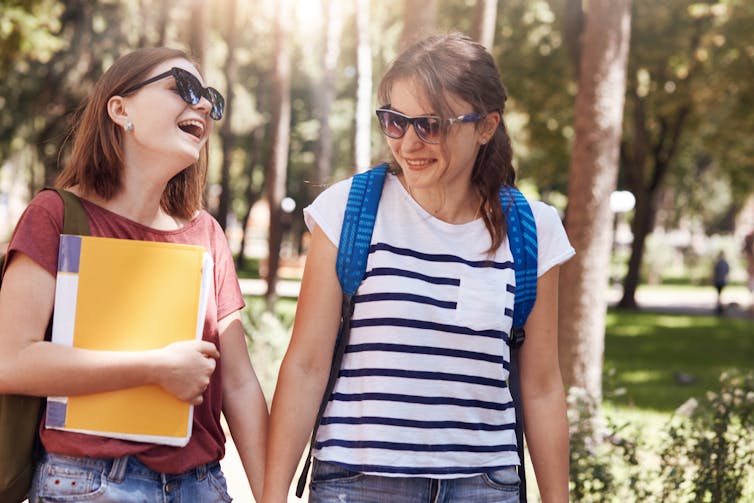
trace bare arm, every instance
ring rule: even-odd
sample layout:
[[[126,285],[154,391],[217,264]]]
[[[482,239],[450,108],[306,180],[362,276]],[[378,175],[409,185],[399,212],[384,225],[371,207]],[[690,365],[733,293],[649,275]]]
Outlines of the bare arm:
[[[0,292],[0,393],[15,393],[42,396],[53,396],[87,394],[149,384],[159,385],[180,399],[195,404],[201,403],[202,395],[208,384],[219,354],[214,345],[205,341],[189,341],[172,344],[162,349],[137,352],[97,351],[68,347],[43,341],[54,303],[55,278],[25,254],[19,252],[14,254],[6,272]]]
[[[269,441],[265,474],[265,489],[263,501],[267,503],[285,503],[290,485],[314,424],[317,412],[327,380],[339,323],[342,292],[335,271],[337,249],[319,228],[314,228],[310,250],[307,258],[291,341],[281,366],[271,412]]]
[[[526,338],[520,353],[520,367],[526,438],[543,503],[568,502],[568,484],[569,435],[567,422],[565,394],[558,359],[557,318],[557,300],[559,267],[554,267],[538,279],[536,303],[525,326]]]
[[[260,500],[262,496],[262,485],[264,481],[264,468],[268,422],[268,412],[266,402],[255,372],[250,361],[245,337],[238,311],[219,321],[222,370],[223,396],[223,411],[229,426],[231,435],[238,451],[255,500]]]

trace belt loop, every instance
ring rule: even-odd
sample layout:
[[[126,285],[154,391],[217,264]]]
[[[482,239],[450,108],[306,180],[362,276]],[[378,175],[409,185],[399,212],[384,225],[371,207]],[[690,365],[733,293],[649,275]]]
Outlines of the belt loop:
[[[197,480],[201,481],[205,479],[208,471],[207,464],[203,464],[195,468],[195,472]]]
[[[107,477],[110,481],[117,483],[121,483],[125,478],[129,456],[128,455],[113,459],[113,462],[109,473]]]

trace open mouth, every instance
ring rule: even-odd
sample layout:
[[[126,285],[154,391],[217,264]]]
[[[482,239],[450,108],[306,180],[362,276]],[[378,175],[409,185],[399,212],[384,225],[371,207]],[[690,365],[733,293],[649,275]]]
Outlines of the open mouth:
[[[198,139],[201,139],[204,131],[204,125],[200,121],[193,119],[189,119],[191,120],[186,120],[179,123],[178,126],[181,130],[193,136]]]

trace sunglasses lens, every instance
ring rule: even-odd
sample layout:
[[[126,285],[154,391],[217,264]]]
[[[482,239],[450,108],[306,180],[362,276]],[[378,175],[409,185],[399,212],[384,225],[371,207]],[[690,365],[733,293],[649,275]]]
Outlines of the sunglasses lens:
[[[440,120],[435,117],[419,117],[414,119],[414,125],[418,136],[427,143],[438,143],[440,136]]]
[[[176,68],[174,74],[177,88],[183,100],[192,105],[196,105],[201,99],[203,89],[200,83],[196,77],[190,73],[184,70]]]
[[[210,87],[204,88],[196,77],[191,73],[176,67],[174,74],[177,88],[183,100],[189,104],[194,105],[198,104],[203,95],[211,103],[212,107],[210,113],[210,117],[214,120],[220,120],[224,112],[224,97],[215,89]]]
[[[210,117],[214,120],[219,120],[222,118],[224,111],[224,99],[222,95],[215,89],[209,86],[206,90],[206,95],[211,103],[212,104],[212,108],[210,112]]]
[[[401,138],[405,133],[408,126],[408,119],[398,114],[391,111],[382,110],[378,112],[378,118],[382,129],[385,135],[393,139]]]

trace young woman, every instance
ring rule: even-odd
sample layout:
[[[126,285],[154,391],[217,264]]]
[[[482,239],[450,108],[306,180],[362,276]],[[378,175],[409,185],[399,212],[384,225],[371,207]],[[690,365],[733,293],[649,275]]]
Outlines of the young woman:
[[[309,501],[388,502],[518,502],[519,496],[518,458],[514,430],[515,416],[507,383],[509,352],[506,335],[510,332],[515,280],[499,196],[500,186],[514,183],[510,141],[501,117],[507,96],[492,58],[481,45],[464,36],[455,34],[427,38],[403,52],[388,70],[379,87],[378,119],[393,157],[393,172],[386,177],[375,224],[365,278],[356,294],[349,345],[316,439]],[[312,426],[327,378],[340,315],[341,291],[334,268],[350,179],[329,187],[304,211],[312,236],[292,338],[281,369],[272,407],[264,503],[283,503]],[[525,327],[526,339],[520,353],[520,373],[528,444],[543,502],[568,501],[568,437],[565,396],[557,356],[557,289],[559,265],[574,255],[555,209],[532,201],[539,242],[537,301]]]
[[[261,498],[268,410],[248,355],[239,313],[244,304],[225,236],[218,223],[201,207],[207,167],[207,143],[214,121],[221,119],[225,100],[214,88],[205,87],[196,67],[183,52],[165,47],[138,50],[118,59],[98,81],[77,120],[71,157],[55,184],[76,194],[82,201],[93,236],[202,245],[214,260],[214,270],[202,340],[176,343],[162,349],[139,352],[90,351],[44,342],[44,334],[54,304],[59,236],[62,228],[63,202],[54,191],[44,191],[34,197],[19,222],[9,244],[4,281],[0,293],[0,392],[41,396],[70,396],[155,384],[184,401],[195,404],[191,439],[183,448],[118,440],[39,427],[44,451],[32,484],[29,501],[86,501],[95,502],[164,501],[230,502],[219,461],[223,457],[225,438],[219,416],[224,412],[254,494]]]

